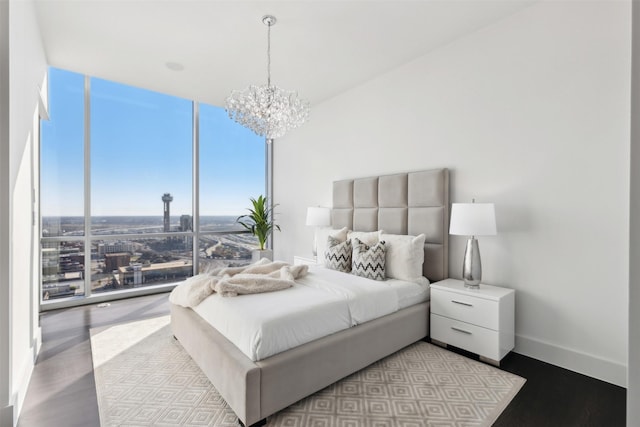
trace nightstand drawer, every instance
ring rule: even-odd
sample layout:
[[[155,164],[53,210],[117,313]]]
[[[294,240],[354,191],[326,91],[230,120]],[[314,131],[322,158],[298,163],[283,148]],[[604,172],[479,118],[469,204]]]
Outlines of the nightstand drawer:
[[[473,324],[478,326],[495,330],[499,330],[499,311],[497,301],[462,294],[434,288],[431,288],[431,312],[446,317]]]
[[[499,361],[501,357],[499,349],[499,333],[495,331],[437,315],[432,313],[431,318],[431,338],[435,340],[467,350],[493,360]]]

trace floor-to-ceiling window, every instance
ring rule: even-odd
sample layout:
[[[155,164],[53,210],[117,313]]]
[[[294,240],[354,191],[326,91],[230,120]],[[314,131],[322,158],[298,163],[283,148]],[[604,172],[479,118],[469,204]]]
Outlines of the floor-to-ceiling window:
[[[193,275],[197,268],[205,264],[217,266],[248,263],[256,240],[235,223],[235,219],[244,213],[250,198],[266,193],[266,154],[264,140],[229,119],[222,108],[54,68],[49,69],[49,102],[50,120],[41,122],[40,163],[41,167],[42,297],[44,307],[51,301],[75,301],[95,295],[121,294],[170,285]]]
[[[257,241],[253,235],[246,233],[242,227],[235,223],[237,217],[246,213],[249,206],[249,194],[265,194],[265,170],[266,166],[264,145],[256,144],[256,139],[262,140],[249,130],[230,121],[224,109],[209,105],[199,104],[199,154],[198,158],[199,182],[199,264],[206,263],[210,268],[219,266],[230,259],[251,259],[251,250],[255,248]],[[235,234],[219,234],[214,232],[222,228],[228,230],[236,230]]]

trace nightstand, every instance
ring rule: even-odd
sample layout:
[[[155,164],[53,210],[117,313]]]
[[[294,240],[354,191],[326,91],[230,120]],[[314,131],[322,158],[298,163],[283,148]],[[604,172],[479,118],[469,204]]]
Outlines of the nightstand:
[[[478,289],[466,288],[463,281],[454,279],[447,279],[430,285],[431,295],[430,335],[433,343],[443,346],[450,345],[478,354],[483,361],[499,366],[500,360],[514,348],[514,333],[515,291],[511,289],[481,284]]]
[[[302,264],[311,265],[315,265],[317,264],[316,257],[314,256],[306,256],[308,257],[300,256],[294,256],[294,259],[293,264],[296,265],[304,265]]]

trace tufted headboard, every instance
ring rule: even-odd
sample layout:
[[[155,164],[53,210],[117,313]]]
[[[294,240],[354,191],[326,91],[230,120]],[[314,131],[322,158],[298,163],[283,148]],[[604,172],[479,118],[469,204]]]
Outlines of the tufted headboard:
[[[389,234],[399,234],[416,235],[424,233],[426,237],[424,251],[423,275],[433,282],[448,278],[449,177],[447,168],[335,181],[333,187],[332,227],[337,228],[345,227],[357,231],[370,231],[381,230]]]

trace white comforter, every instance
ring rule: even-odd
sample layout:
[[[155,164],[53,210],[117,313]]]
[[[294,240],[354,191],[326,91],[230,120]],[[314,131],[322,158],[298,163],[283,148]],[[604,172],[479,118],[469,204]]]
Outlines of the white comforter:
[[[396,280],[376,281],[328,269],[321,266],[312,266],[306,276],[296,280],[296,284],[291,288],[275,292],[241,296],[236,298],[224,298],[217,294],[211,295],[194,308],[196,312],[231,341],[248,357],[255,362],[297,346],[350,327],[391,313],[408,306],[428,299],[429,291],[428,286]]]

